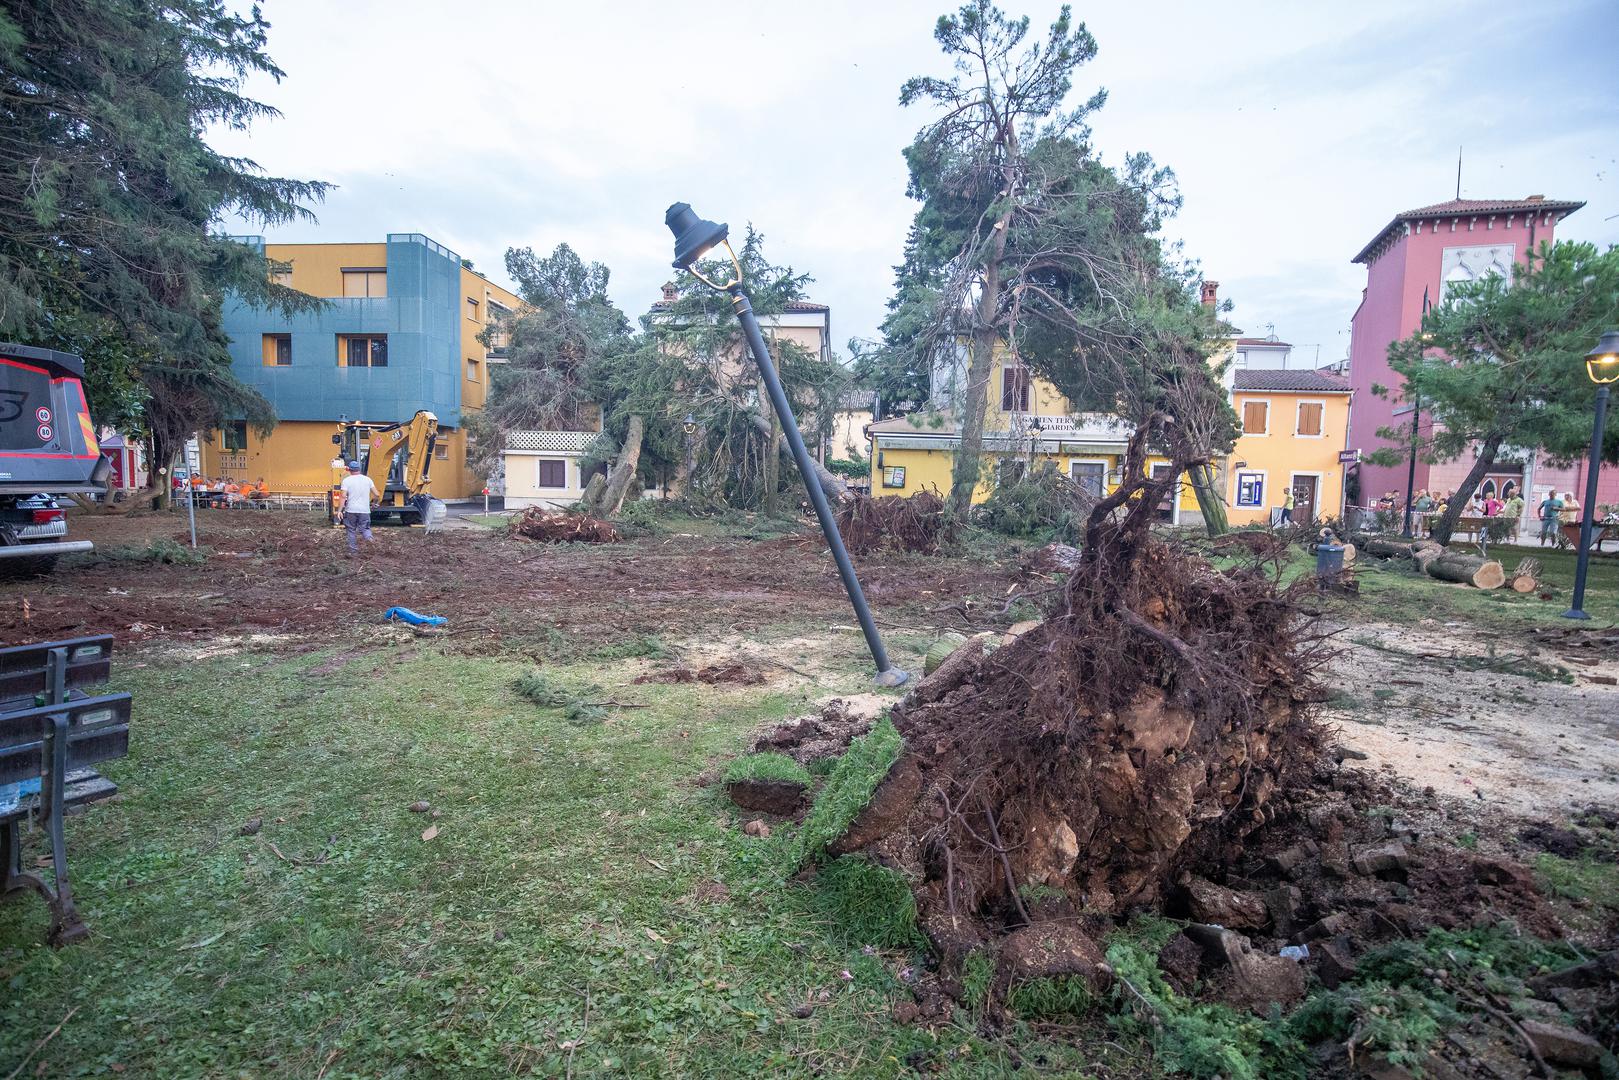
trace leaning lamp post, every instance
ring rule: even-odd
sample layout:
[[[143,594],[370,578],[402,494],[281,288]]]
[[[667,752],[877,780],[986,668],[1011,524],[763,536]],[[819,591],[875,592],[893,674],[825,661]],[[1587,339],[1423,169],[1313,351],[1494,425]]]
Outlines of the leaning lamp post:
[[[877,668],[876,682],[884,686],[897,687],[909,680],[906,672],[891,665],[852,563],[840,535],[825,494],[812,467],[811,460],[749,300],[742,287],[742,267],[728,240],[728,225],[700,219],[688,203],[677,202],[666,211],[666,224],[675,237],[674,268],[688,271],[711,288],[727,294],[762,377],[773,406]],[[702,274],[697,263],[708,252],[723,245],[732,265],[729,282],[717,282]]]
[[[1597,345],[1584,357],[1588,376],[1597,386],[1594,423],[1580,533],[1580,538],[1572,605],[1562,616],[1573,619],[1590,619],[1583,606],[1594,526],[1595,506],[1604,437],[1605,418],[1610,384],[1619,381],[1619,329],[1603,333]]]

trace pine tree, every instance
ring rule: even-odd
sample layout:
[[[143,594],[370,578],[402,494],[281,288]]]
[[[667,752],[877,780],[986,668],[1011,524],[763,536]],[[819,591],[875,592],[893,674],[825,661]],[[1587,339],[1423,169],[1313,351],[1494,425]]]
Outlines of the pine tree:
[[[259,250],[210,231],[232,216],[265,227],[310,216],[305,204],[322,196],[326,185],[267,176],[251,161],[220,155],[202,137],[214,124],[240,130],[276,111],[240,93],[249,74],[282,75],[264,52],[268,26],[256,7],[244,17],[217,0],[0,0],[0,337],[79,352],[87,361],[87,386],[96,418],[146,438],[153,466],[166,467],[190,433],[241,416],[263,429],[275,421],[268,402],[233,376],[219,312],[224,294],[291,314],[319,302],[271,281],[271,266]]]

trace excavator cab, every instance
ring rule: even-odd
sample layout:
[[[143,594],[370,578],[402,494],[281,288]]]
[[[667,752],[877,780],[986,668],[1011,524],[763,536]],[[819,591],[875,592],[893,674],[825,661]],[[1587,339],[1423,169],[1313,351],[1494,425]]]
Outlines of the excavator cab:
[[[438,420],[433,413],[422,410],[407,422],[381,425],[358,422],[343,422],[332,438],[338,457],[345,466],[339,471],[346,476],[346,461],[359,460],[361,471],[371,477],[382,497],[371,509],[373,523],[390,522],[406,525],[424,524],[432,499],[430,474],[437,437]],[[334,522],[338,517],[340,475],[334,477],[331,507]]]

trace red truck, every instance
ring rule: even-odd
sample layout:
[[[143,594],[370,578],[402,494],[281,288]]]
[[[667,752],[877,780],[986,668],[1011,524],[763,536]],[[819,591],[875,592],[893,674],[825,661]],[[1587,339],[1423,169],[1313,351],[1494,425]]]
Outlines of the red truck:
[[[67,522],[58,496],[103,492],[112,463],[102,456],[83,390],[83,360],[75,354],[0,342],[0,577],[47,573],[61,554],[92,550],[90,541],[66,541]]]

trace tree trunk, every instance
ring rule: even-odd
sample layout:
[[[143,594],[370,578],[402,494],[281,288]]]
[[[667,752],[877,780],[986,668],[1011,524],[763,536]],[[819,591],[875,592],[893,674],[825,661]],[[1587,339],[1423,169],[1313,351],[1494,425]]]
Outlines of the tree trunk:
[[[607,517],[617,513],[622,506],[638,467],[644,432],[644,421],[640,415],[633,415],[629,418],[626,437],[616,461],[603,488],[599,502],[594,508],[600,516]]]
[[[850,494],[847,482],[812,459],[810,463],[815,479],[819,483],[824,494],[829,501],[835,503],[848,499]],[[778,455],[790,457],[790,452],[783,434],[777,430],[771,417],[753,412],[751,418],[754,426],[767,437],[774,437]],[[805,478],[806,484],[810,478]]]
[[[1230,530],[1224,501],[1215,484],[1213,467],[1205,463],[1189,468],[1188,474],[1205,526],[1207,536],[1212,538],[1224,535]]]
[[[1432,539],[1441,544],[1448,544],[1457,521],[1464,511],[1472,495],[1494,462],[1500,447],[1505,437],[1505,433],[1491,433],[1480,446],[1477,458],[1472,468],[1448,501],[1445,512],[1438,519],[1431,530]]]
[[[996,321],[1002,287],[1001,273],[1013,205],[1010,203],[995,225],[989,254],[985,261],[981,293],[976,311],[960,417],[959,440],[953,464],[949,508],[956,521],[965,521],[981,476],[983,431],[987,407],[990,379],[994,369],[994,348],[999,336]],[[1012,158],[1016,156],[1015,141],[1010,148]]]
[[[767,516],[774,517],[778,511],[778,491],[780,484],[780,454],[767,452],[764,456],[763,467],[763,487],[762,510]],[[781,446],[783,436],[774,413],[772,411],[769,447],[774,448]],[[760,401],[768,400],[762,378],[758,388]]]
[[[1507,578],[1500,562],[1456,553],[1451,553],[1433,560],[1427,567],[1427,574],[1435,579],[1469,584],[1482,589],[1493,589],[1501,587]]]

